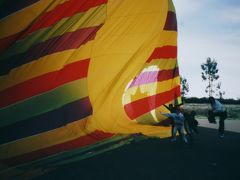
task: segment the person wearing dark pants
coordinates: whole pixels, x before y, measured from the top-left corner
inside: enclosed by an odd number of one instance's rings
[[[214,115],[219,117],[219,133],[220,135],[224,135],[224,133],[225,125],[224,127],[225,123],[224,122],[227,116],[227,112],[225,111],[223,112],[214,113],[216,114]]]
[[[215,122],[215,117],[219,117],[219,128],[218,130],[220,139],[221,138],[225,137],[224,136],[225,127],[224,126],[225,123],[224,122],[227,117],[227,112],[225,108],[219,101],[212,97],[209,97],[209,101],[211,105],[212,109],[212,110],[209,111],[209,120],[212,120],[209,122]]]

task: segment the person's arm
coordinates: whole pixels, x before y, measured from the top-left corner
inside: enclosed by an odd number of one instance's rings
[[[169,110],[170,111],[171,111],[169,107],[168,106],[164,104],[163,106]]]
[[[174,113],[160,113],[163,115],[173,120],[175,119],[176,114]]]

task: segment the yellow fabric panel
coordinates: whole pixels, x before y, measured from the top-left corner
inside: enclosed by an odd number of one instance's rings
[[[155,124],[157,125],[160,121],[158,120],[166,119],[166,116],[164,116],[160,113],[169,113],[169,111],[165,108],[162,106],[158,108],[151,111],[150,112],[143,115],[137,118],[136,119],[137,122],[143,124],[147,124],[152,123],[150,124]]]
[[[177,46],[177,36],[178,36],[177,32],[173,31],[162,31],[161,34],[161,36],[159,36],[159,40],[157,46],[158,47],[167,46],[165,45],[172,46]]]
[[[153,114],[150,112],[151,113],[147,113],[135,119],[136,122],[142,124],[146,124],[146,125],[150,123],[153,124],[157,124],[159,121],[155,118],[153,118]]]
[[[28,7],[27,7],[20,11],[18,11],[0,20],[0,38],[3,38],[17,33],[22,31],[23,30],[28,26],[42,13],[46,11],[46,7],[47,9],[49,6],[53,8],[53,6],[51,6],[52,0],[42,0],[38,2]],[[59,2],[59,0],[58,0],[55,3],[56,6]],[[21,21],[21,23],[18,22]]]
[[[12,157],[30,152],[40,149],[49,147],[54,145],[59,144],[76,139],[77,138],[88,134],[92,132],[93,131],[86,131],[85,127],[86,123],[87,119],[83,120],[76,121],[60,128],[33,136],[28,137],[11,143],[1,145],[0,148],[0,159],[4,159]]]
[[[148,4],[146,0],[140,0],[142,1],[136,0],[108,0],[108,9],[107,16],[111,18],[116,18],[130,16],[139,16],[139,14],[147,14],[147,15],[159,13],[165,13],[161,10],[165,10],[164,11],[168,9],[168,0],[160,0],[162,1],[156,0],[149,0],[148,2]],[[159,18],[159,16],[156,16],[156,18]]]
[[[169,135],[167,128],[161,127],[137,124],[136,121],[130,121],[125,112],[122,101],[124,91],[128,84],[144,67],[146,61],[156,47],[167,44],[169,39],[173,41],[171,44],[176,44],[176,40],[169,35],[167,38],[163,37],[164,32],[161,32],[163,29],[167,15],[168,8],[168,1],[150,0],[135,1],[130,0],[122,1],[115,0],[108,3],[108,16],[105,23],[96,36],[92,52],[92,60],[89,69],[88,84],[89,94],[92,104],[94,113],[87,123],[87,128],[91,130],[97,129],[109,132],[118,133],[130,133],[141,132],[148,135],[157,135],[163,137]],[[101,81],[98,80],[101,73]]]
[[[32,62],[21,66],[17,68],[12,70],[9,74],[2,76],[0,76],[0,91],[13,86],[20,83],[33,78],[50,72],[59,70],[64,67],[64,65],[70,64],[77,61],[85,59],[89,59],[91,51],[92,41],[89,41],[88,43],[82,46],[75,50],[68,50],[48,55],[41,58],[36,61],[32,61]]]

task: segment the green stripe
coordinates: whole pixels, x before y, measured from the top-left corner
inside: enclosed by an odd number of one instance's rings
[[[55,37],[60,36],[67,32],[73,32],[84,27],[89,27],[90,24],[91,26],[100,25],[95,23],[99,21],[99,18],[102,18],[102,22],[104,22],[106,15],[104,10],[103,12],[105,13],[99,14],[100,13],[102,9],[107,7],[104,5],[102,5],[97,8],[91,13],[89,15],[85,13],[81,13],[77,14],[76,15],[69,18],[66,18],[62,19],[50,27],[48,28],[41,29],[29,35],[24,39],[16,42],[14,45],[7,49],[3,55],[1,55],[0,60],[3,59],[10,57],[14,55],[22,53],[26,51],[31,47],[47,40]],[[82,21],[81,25],[76,26],[77,21]]]
[[[77,80],[66,84],[46,93],[42,94],[38,96],[35,96],[19,103],[12,105],[2,109],[0,109],[0,127],[12,124],[25,119],[30,118],[34,116],[42,114],[58,108],[61,107],[66,104],[87,96],[88,96],[87,88],[86,87],[82,87],[82,81],[84,80]]]

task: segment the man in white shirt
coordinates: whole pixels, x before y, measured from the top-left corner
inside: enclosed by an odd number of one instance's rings
[[[227,117],[227,113],[225,107],[217,100],[213,97],[209,97],[209,101],[211,105],[212,109],[213,110],[209,111],[209,116],[211,120],[212,117],[214,121],[215,119],[215,117],[218,116],[220,120],[219,121],[219,137],[223,138],[224,136],[224,121]]]

